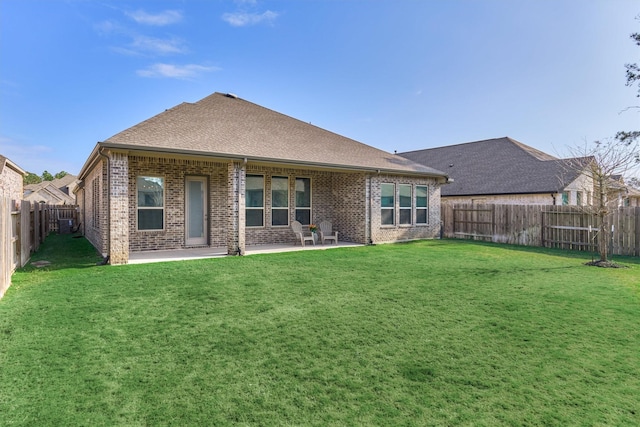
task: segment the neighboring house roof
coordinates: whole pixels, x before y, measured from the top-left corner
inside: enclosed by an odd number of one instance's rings
[[[67,173],[66,175],[61,178],[55,179],[51,181],[53,185],[60,189],[65,193],[70,194],[73,189],[77,184],[78,180],[77,176],[73,175]]]
[[[628,186],[627,189],[627,197],[632,198],[640,198],[640,190],[630,186]]]
[[[29,184],[24,187],[24,200],[35,202],[44,202],[48,204],[75,204],[75,198],[69,194],[77,182],[77,177],[69,174],[62,178],[56,179],[52,181],[45,181],[35,184]]]
[[[20,174],[26,177],[27,173],[27,172],[21,168],[16,164],[6,157],[2,155],[0,155],[0,174],[3,172],[5,167],[11,168]]]
[[[385,172],[426,175],[447,179],[445,173],[339,135],[239,98],[229,94],[215,93],[195,103],[183,103],[125,130],[98,144],[80,174],[81,178],[100,147],[119,149],[137,150],[176,154],[200,155],[221,158],[245,159],[253,161],[328,168],[378,170]]]
[[[403,157],[447,172],[454,182],[441,188],[441,196],[460,196],[483,195],[515,194],[554,193],[560,192],[580,175],[579,168],[575,167],[577,161],[581,161],[585,159],[559,159],[507,137],[503,137],[442,147],[399,153]]]

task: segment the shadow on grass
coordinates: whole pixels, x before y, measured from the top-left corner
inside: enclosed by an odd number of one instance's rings
[[[462,239],[442,239],[442,241],[455,242],[463,242],[472,243],[480,246],[495,247],[499,247],[511,251],[534,253],[567,258],[572,258],[576,259],[593,261],[599,259],[599,254],[594,252],[582,251],[578,251],[559,249],[507,244],[482,241],[477,241]],[[640,257],[609,255],[609,260],[622,265],[629,264],[640,265]]]
[[[81,268],[95,267],[98,263],[102,261],[102,257],[84,236],[77,234],[62,234],[52,233],[44,241],[36,252],[32,254],[30,261],[22,268],[17,270],[21,272],[26,272],[46,270],[48,271],[72,268],[76,269]],[[39,267],[36,265],[43,265]]]

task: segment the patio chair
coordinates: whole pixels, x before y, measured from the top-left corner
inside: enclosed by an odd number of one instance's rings
[[[319,223],[321,243],[324,244],[326,240],[333,240],[337,245],[338,239],[338,231],[332,232],[332,222],[325,220]]]
[[[301,223],[297,221],[293,221],[291,225],[291,227],[293,231],[296,236],[296,240],[299,239],[301,243],[302,246],[305,246],[305,241],[309,241],[313,243],[315,246],[315,240],[313,234],[309,235],[304,235],[304,234]]]

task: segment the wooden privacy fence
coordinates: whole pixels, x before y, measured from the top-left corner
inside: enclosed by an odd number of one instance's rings
[[[600,218],[588,212],[584,208],[572,206],[520,205],[442,204],[443,237],[470,239],[520,245],[545,247],[584,251],[597,251],[597,244],[599,236]],[[640,256],[640,207],[624,207],[612,210],[611,217],[612,234],[609,245],[611,255]]]
[[[73,225],[77,223],[77,206],[71,206],[47,205],[25,201],[15,201],[5,197],[0,197],[0,298],[2,297],[10,285],[12,273],[18,268],[23,267],[28,261],[32,253],[36,251],[49,233],[59,231],[62,223],[63,227],[70,226],[69,230],[63,230],[63,232],[70,232]]]

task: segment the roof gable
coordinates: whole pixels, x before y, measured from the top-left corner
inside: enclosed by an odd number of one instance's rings
[[[394,154],[386,152],[233,96],[215,93],[195,103],[182,103],[109,138],[100,145],[107,147],[225,157],[246,158],[252,161],[267,161],[328,167],[370,169],[445,177],[445,173]]]
[[[442,196],[448,196],[503,194],[552,193],[558,192],[576,179],[578,172],[571,165],[571,159],[559,159],[507,137],[505,137],[429,149],[400,153],[398,155],[446,172],[453,178],[454,182],[442,188]]]

